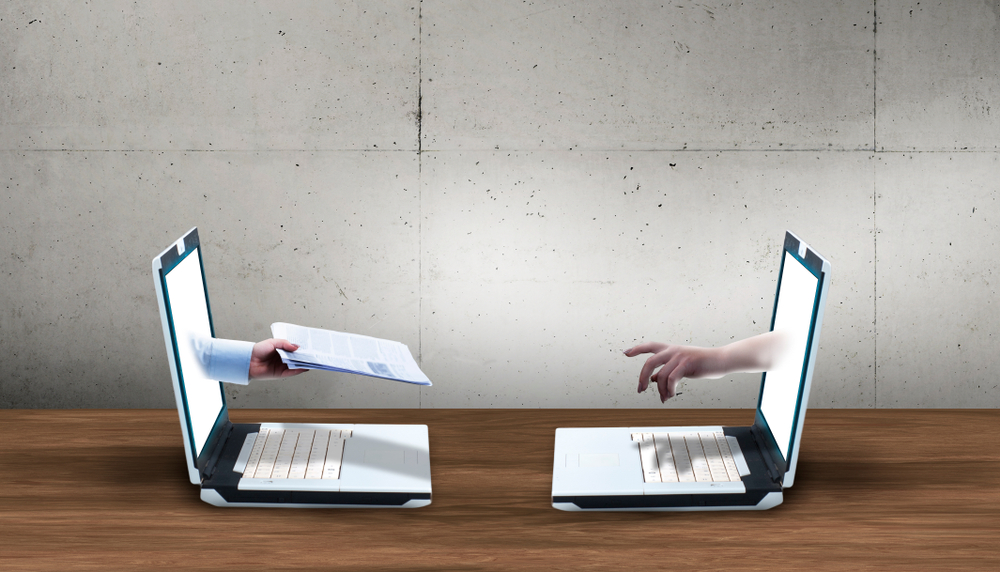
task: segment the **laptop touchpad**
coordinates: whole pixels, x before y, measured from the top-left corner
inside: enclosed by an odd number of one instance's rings
[[[579,456],[579,468],[615,467],[620,465],[618,453],[611,453],[593,454],[581,453]]]
[[[403,449],[374,449],[365,451],[364,460],[364,464],[379,466],[390,466],[403,465],[405,461],[405,453]]]

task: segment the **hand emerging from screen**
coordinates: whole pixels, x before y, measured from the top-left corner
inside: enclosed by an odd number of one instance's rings
[[[645,353],[652,353],[642,367],[639,378],[638,393],[644,392],[651,381],[657,384],[661,402],[675,396],[678,382],[684,378],[718,378],[730,373],[741,372],[759,372],[769,370],[783,353],[786,344],[786,337],[777,332],[769,332],[716,348],[709,348],[649,342],[640,344],[623,352],[630,358]]]
[[[280,349],[291,352],[296,351],[300,346],[283,339],[270,338],[254,344],[251,356],[249,371],[249,379],[277,379],[305,373],[306,369],[289,369],[276,350]]]

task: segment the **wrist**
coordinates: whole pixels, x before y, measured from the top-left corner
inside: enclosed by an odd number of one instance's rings
[[[730,363],[732,359],[732,350],[728,344],[727,346],[705,349],[706,355],[705,363],[706,377],[713,378],[719,378],[731,372]]]

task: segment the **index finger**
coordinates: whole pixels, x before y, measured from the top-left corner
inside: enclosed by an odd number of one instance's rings
[[[640,393],[646,389],[655,369],[660,366],[669,362],[676,352],[668,351],[670,347],[666,347],[647,359],[640,371],[639,384]]]
[[[656,342],[644,342],[624,351],[625,355],[629,357],[633,357],[640,354],[647,353],[656,353],[668,347],[667,344]]]

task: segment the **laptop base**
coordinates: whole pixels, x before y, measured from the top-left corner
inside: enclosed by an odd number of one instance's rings
[[[269,423],[264,426],[297,429],[336,427],[351,428],[354,436],[347,440],[340,479],[329,481],[330,489],[325,490],[314,487],[307,490],[294,486],[302,480],[288,479],[288,488],[269,487],[262,489],[245,486],[248,480],[235,468],[248,435],[252,438],[261,428],[262,424],[233,424],[211,476],[201,482],[201,498],[204,502],[221,507],[346,508],[417,508],[429,505],[432,499],[429,466],[427,425],[313,424],[281,424]],[[413,459],[411,463],[389,464],[372,462],[384,459],[386,451],[396,452],[401,459]],[[283,480],[275,479],[273,483],[280,486]],[[328,482],[317,479],[309,483]]]
[[[555,454],[553,471],[552,506],[557,509],[572,511],[654,511],[765,510],[781,504],[783,497],[781,483],[773,479],[748,427],[689,427],[559,428],[556,433]],[[705,490],[692,490],[693,483],[644,483],[637,444],[631,440],[632,433],[713,432],[721,431],[738,442],[739,451],[735,451],[745,464],[746,470],[739,483],[696,483],[706,485]],[[594,466],[584,469],[584,457],[596,460],[611,459],[607,466]],[[722,486],[712,492],[713,484],[739,484],[740,492],[726,492]]]

